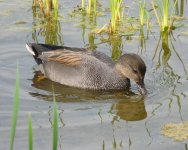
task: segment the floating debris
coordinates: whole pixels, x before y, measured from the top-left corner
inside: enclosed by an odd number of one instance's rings
[[[28,24],[26,23],[28,22],[23,21],[18,21],[13,24],[18,25]]]
[[[188,121],[185,122],[177,124],[173,123],[169,123],[165,125],[164,126],[161,131],[161,134],[168,137],[172,138],[176,141],[180,141],[187,140],[188,138]]]

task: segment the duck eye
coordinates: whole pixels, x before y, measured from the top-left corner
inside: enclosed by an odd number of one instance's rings
[[[136,75],[138,72],[138,70],[134,69],[133,70],[133,71]]]

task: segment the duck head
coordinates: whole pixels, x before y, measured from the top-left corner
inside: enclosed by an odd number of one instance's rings
[[[119,59],[115,67],[116,67],[117,70],[122,76],[127,78],[131,80],[134,80],[137,85],[139,90],[141,94],[146,95],[147,93],[147,91],[145,87],[144,80],[146,70],[146,66],[144,62],[141,58],[141,57],[135,54],[123,54]]]

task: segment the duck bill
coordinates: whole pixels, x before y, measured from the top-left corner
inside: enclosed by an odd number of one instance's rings
[[[137,85],[139,90],[142,95],[146,95],[147,93],[147,91],[145,87],[144,80],[140,80],[142,81],[137,82]]]

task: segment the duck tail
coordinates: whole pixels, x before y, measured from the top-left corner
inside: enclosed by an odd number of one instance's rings
[[[34,56],[36,56],[37,55],[36,50],[32,47],[32,43],[27,43],[26,45],[26,49]]]
[[[41,56],[39,55],[43,52],[40,50],[40,44],[31,43],[27,43],[26,46],[26,48],[33,56],[38,65],[42,63],[42,60],[37,56]]]
[[[36,43],[27,43],[26,45],[26,49],[32,54],[34,58],[37,63],[37,64],[41,64],[42,62],[40,58],[39,57],[42,53],[43,52],[53,51],[56,50],[61,49],[66,47],[62,46],[59,46],[46,44]]]

